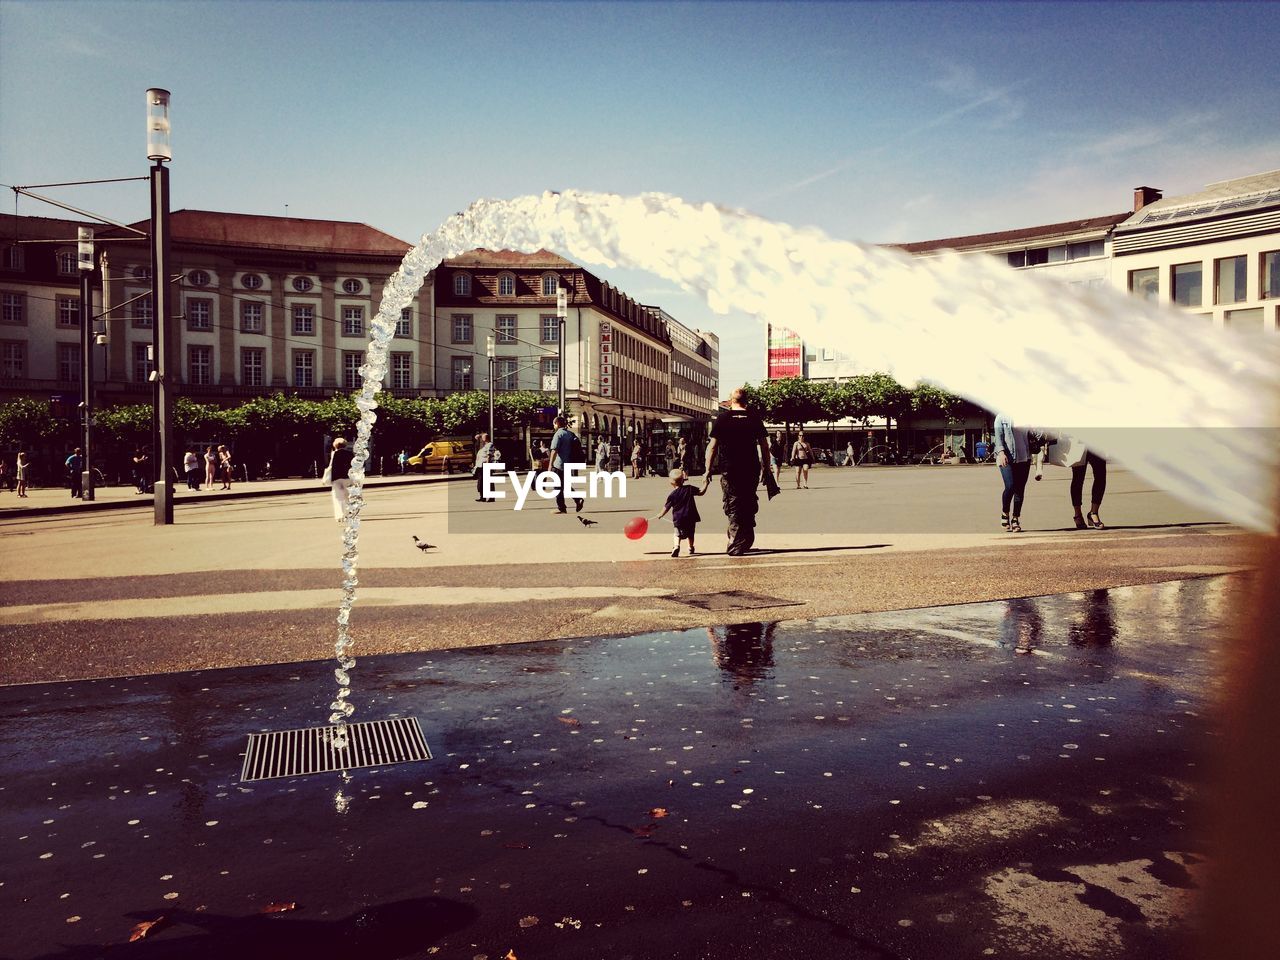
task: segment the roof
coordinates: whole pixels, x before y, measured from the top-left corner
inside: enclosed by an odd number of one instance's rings
[[[1147,205],[1129,217],[1123,225],[1125,230],[1222,216],[1226,214],[1246,212],[1280,205],[1280,169],[1245,177],[1226,180],[1207,185],[1205,189],[1196,193],[1164,198]]]
[[[455,267],[481,268],[486,267],[520,269],[577,269],[578,265],[560,256],[543,249],[533,253],[525,253],[508,250],[493,251],[482,248],[478,248],[445,260],[442,265]]]
[[[337,254],[380,255],[403,257],[412,245],[362,223],[181,209],[170,214],[170,231],[172,242],[183,243]],[[133,225],[146,230],[149,220]]]
[[[1105,231],[1129,218],[1130,212],[1121,213],[1051,224],[1004,231],[918,242],[886,245],[914,254],[950,249],[959,250],[989,247],[1022,242],[1051,240],[1088,232]]]

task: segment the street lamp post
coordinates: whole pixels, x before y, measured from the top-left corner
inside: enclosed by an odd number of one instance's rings
[[[93,354],[94,334],[92,328],[92,294],[91,277],[94,267],[94,233],[91,228],[79,227],[77,258],[80,277],[81,375],[81,408],[83,436],[83,467],[81,487],[83,500],[90,501],[95,499],[91,444],[92,424]]]
[[[169,172],[165,164],[172,159],[170,140],[169,91],[157,88],[147,89],[147,157],[153,163],[150,176],[151,192],[151,229],[154,389],[153,425],[154,489],[154,523],[159,526],[173,524],[173,494],[168,476],[172,429],[172,400],[169,393],[168,377],[171,357],[170,324],[173,313],[170,301]]]
[[[557,286],[558,345],[559,358],[558,385],[558,398],[557,407],[559,415],[567,417],[565,383],[565,339],[567,304],[567,292],[565,287]]]
[[[487,337],[486,343],[488,366],[488,421],[489,439],[491,443],[495,442],[495,383],[494,379],[495,373],[495,338],[491,335]]]

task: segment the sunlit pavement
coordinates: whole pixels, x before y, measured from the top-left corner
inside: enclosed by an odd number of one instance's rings
[[[2,904],[6,956],[17,958],[300,956],[445,957],[1168,957],[1185,939],[1206,854],[1197,829],[1197,796],[1215,740],[1205,713],[1225,618],[1245,601],[1248,577],[1231,576],[961,607],[364,658],[355,669],[356,719],[419,718],[435,759],[377,769],[248,783],[238,780],[247,733],[315,725],[334,689],[330,670],[304,663],[0,689]],[[136,923],[161,920],[141,943],[125,944]]]
[[[620,535],[626,516],[658,513],[665,482],[643,480],[627,503],[588,505],[589,528],[539,502],[524,514],[474,500],[466,482],[370,489],[362,528],[353,687],[358,719],[419,717],[436,759],[375,770],[240,784],[248,733],[320,725],[329,712],[341,542],[325,490],[179,506],[174,527],[152,527],[149,507],[0,518],[7,552],[0,609],[0,758],[0,912],[7,920],[2,956],[298,956],[353,947],[359,957],[1083,957],[1164,957],[1183,942],[1205,856],[1195,813],[1214,728],[1206,716],[1232,611],[1248,608],[1252,539],[1114,472],[1102,531],[1065,530],[1065,479],[1052,476],[1031,491],[1023,536],[992,532],[993,472],[925,470],[815,471],[811,491],[789,490],[762,511],[758,554],[737,560],[719,553],[719,502],[705,498],[699,557],[669,558],[669,527],[633,543]],[[162,918],[145,940],[124,946],[135,924]]]

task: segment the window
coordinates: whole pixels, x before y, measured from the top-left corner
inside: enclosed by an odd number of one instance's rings
[[[1067,249],[1068,259],[1073,260],[1092,257],[1101,257],[1104,253],[1104,240],[1094,240],[1069,244]]]
[[[11,324],[25,324],[25,295],[21,293],[5,292],[0,294],[0,322]]]
[[[1159,268],[1146,268],[1142,269],[1129,271],[1129,289],[1130,293],[1145,300],[1157,300],[1159,292]]]
[[[199,287],[205,287],[209,285],[211,281],[211,277],[209,273],[203,270],[194,270],[189,273],[187,279],[192,286]]]
[[[293,323],[293,334],[298,335],[314,335],[314,323],[315,309],[313,305],[301,304],[295,304],[292,309]]]
[[[1246,257],[1244,255],[1215,260],[1215,304],[1229,304],[1243,302],[1246,298]]]
[[[262,287],[263,283],[262,277],[255,273],[247,273],[242,276],[241,283],[244,288],[249,289],[258,289]]]
[[[355,352],[343,352],[343,385],[346,390],[356,390],[360,388],[361,382],[360,368],[362,363],[362,354]]]
[[[147,382],[153,370],[153,364],[151,358],[151,344],[135,343],[133,347],[134,382]]]
[[[79,344],[58,343],[57,347],[56,360],[58,381],[79,382],[82,374],[81,367],[81,352]]]
[[[495,341],[498,343],[516,343],[516,335],[517,319],[515,315],[498,315],[496,318],[495,333],[496,331]]]
[[[314,284],[311,278],[303,276],[299,276],[292,279],[292,286],[294,290],[300,293],[305,293],[309,291],[313,288]]]
[[[412,355],[407,353],[392,353],[391,358],[391,388],[406,390],[412,388]]]
[[[495,390],[518,390],[518,360],[514,358],[498,358],[495,362]]]
[[[501,273],[498,279],[498,292],[499,296],[509,297],[515,295],[515,278],[513,274],[509,273]]]
[[[544,344],[558,343],[559,339],[559,317],[555,315],[542,315],[540,318],[540,341]]]
[[[559,277],[555,274],[546,274],[542,276],[541,290],[544,297],[556,297],[559,286]]]
[[[1048,262],[1048,248],[1039,248],[1026,251],[1026,266],[1034,266],[1043,265]]]
[[[473,343],[472,315],[453,314],[452,319],[452,343]]]
[[[343,335],[350,337],[362,337],[364,333],[364,312],[363,307],[356,307],[348,306],[343,308],[342,316],[343,320]]]
[[[1202,284],[1202,263],[1193,263],[1174,265],[1172,269],[1173,287],[1173,301],[1183,306],[1197,307],[1201,306],[1203,301]]]
[[[188,330],[206,331],[211,329],[211,312],[212,300],[205,298],[188,298],[186,302],[186,314]]]
[[[265,357],[263,348],[241,348],[241,385],[259,387],[264,386],[264,375]]]
[[[469,274],[463,273],[458,273],[454,275],[454,294],[458,296],[470,296],[471,292],[471,278]]]
[[[1249,309],[1229,310],[1224,312],[1224,326],[1251,332],[1262,331],[1265,327],[1264,312],[1262,307]]]
[[[310,350],[293,350],[294,387],[314,387],[314,352]]]
[[[130,312],[134,327],[152,327],[153,307],[151,294],[146,294],[130,303]]]
[[[262,333],[264,329],[264,303],[256,301],[241,301],[241,331],[248,333]]]
[[[26,343],[16,341],[4,341],[0,350],[0,375],[7,379],[22,379],[25,375]]]
[[[559,390],[559,358],[542,358],[540,362],[540,381],[541,389],[546,392],[554,392]]]
[[[451,367],[451,380],[453,389],[460,391],[472,389],[472,360],[468,357],[453,357]]]
[[[57,325],[80,327],[80,298],[74,297],[60,296],[57,300]]]
[[[25,262],[24,249],[15,243],[5,247],[2,264],[3,269],[11,271],[23,271]]]
[[[195,385],[209,385],[212,381],[211,373],[212,365],[212,347],[198,345],[188,347],[188,383]]]
[[[405,338],[412,338],[413,334],[413,311],[411,307],[402,308],[401,314],[396,324],[394,336]]]
[[[132,274],[136,279],[149,282],[152,278],[152,269],[148,266],[135,266],[132,270]]]
[[[353,278],[344,280],[342,284],[342,289],[345,294],[360,294],[363,290],[363,281]]]
[[[1280,297],[1280,251],[1264,252],[1262,258],[1261,283],[1261,297],[1266,298]]]
[[[57,274],[64,276],[75,276],[78,272],[78,254],[74,251],[57,251],[56,256]]]

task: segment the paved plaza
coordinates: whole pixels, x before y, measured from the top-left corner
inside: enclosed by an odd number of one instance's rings
[[[353,719],[418,718],[434,756],[430,761],[250,783],[239,779],[248,734],[324,724],[332,694],[341,540],[324,489],[296,483],[178,506],[175,526],[154,528],[148,504],[0,516],[8,560],[0,616],[5,686],[0,687],[0,907],[9,927],[0,956],[19,958],[300,956],[326,950],[367,958],[1171,957],[1186,949],[1209,853],[1202,826],[1215,734],[1213,697],[1234,612],[1250,605],[1257,539],[1166,498],[1126,471],[1113,471],[1101,532],[1069,530],[1065,475],[1051,474],[1030,490],[1024,535],[1003,534],[994,523],[999,485],[993,468],[928,467],[815,471],[810,491],[789,490],[763,508],[756,554],[725,558],[717,497],[703,500],[699,556],[670,559],[669,526],[631,542],[620,533],[626,517],[659,512],[666,481],[641,480],[623,502],[589,504],[590,528],[540,502],[518,514],[501,504],[479,504],[466,481],[371,486],[361,529]],[[140,943],[126,943],[136,925],[159,920]]]

